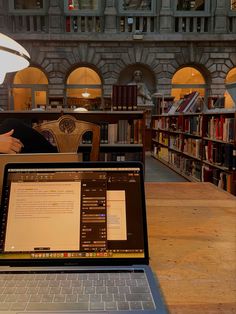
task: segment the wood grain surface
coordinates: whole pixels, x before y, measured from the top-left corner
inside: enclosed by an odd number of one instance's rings
[[[236,313],[236,197],[218,188],[210,183],[194,183],[190,182],[166,183],[149,183],[145,183],[148,225],[150,264],[158,278],[164,298],[168,306],[170,313],[187,314],[201,314]]]

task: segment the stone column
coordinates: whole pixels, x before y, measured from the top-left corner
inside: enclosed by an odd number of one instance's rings
[[[0,32],[7,33],[9,31],[8,28],[7,20],[7,16],[8,8],[7,10],[8,3],[7,1],[1,0],[0,1]]]
[[[117,31],[116,20],[117,16],[117,12],[115,4],[117,2],[114,0],[106,0],[105,8],[104,13],[104,32],[107,33],[116,33]]]
[[[48,19],[49,17],[49,33],[62,33],[64,32],[62,11],[60,7],[61,0],[49,0]]]
[[[172,33],[173,31],[173,9],[171,3],[173,1],[169,0],[162,0],[160,12],[160,33]]]
[[[227,33],[227,6],[228,0],[216,0],[215,18],[215,23],[214,21],[215,29],[215,33]]]

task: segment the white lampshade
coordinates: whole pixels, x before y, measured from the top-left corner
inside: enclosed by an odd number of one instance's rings
[[[84,98],[88,98],[90,95],[91,94],[87,91],[87,87],[85,90],[86,91],[82,93],[82,95]]]
[[[0,34],[0,84],[2,84],[4,80],[6,73],[19,71],[29,66],[29,62],[30,56],[26,50],[19,44],[16,41],[1,33]]]

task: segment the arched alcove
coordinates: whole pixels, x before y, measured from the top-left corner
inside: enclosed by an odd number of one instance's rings
[[[30,110],[36,108],[40,108],[45,109],[47,102],[48,80],[44,72],[40,69],[36,67],[29,67],[16,73],[13,80],[12,91],[11,93],[12,97],[13,106],[15,110]]]
[[[132,82],[133,80],[134,72],[138,70],[139,71],[141,71],[143,81],[147,87],[151,95],[155,92],[156,84],[155,76],[152,70],[146,67],[145,65],[141,64],[134,64],[128,66],[120,72],[119,78],[118,79],[117,84],[122,84],[126,85]]]
[[[194,91],[198,92],[200,97],[204,97],[206,92],[206,83],[203,75],[199,70],[195,68],[190,66],[186,66],[178,70],[174,75],[172,79],[172,91],[171,93],[174,98],[175,96],[175,100],[178,100],[182,98],[186,95]]]
[[[73,109],[79,107],[83,107],[90,110],[93,109],[97,109],[101,106],[102,100],[102,84],[101,79],[96,71],[88,67],[83,66],[75,69],[69,74],[66,83],[66,88],[67,106]]]

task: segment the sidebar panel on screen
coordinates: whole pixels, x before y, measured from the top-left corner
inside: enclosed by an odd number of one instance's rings
[[[107,232],[106,209],[106,179],[96,179],[94,180],[83,180],[82,185],[82,189],[81,194],[82,198],[81,209],[81,237],[80,243],[81,251],[105,251],[107,248]]]

